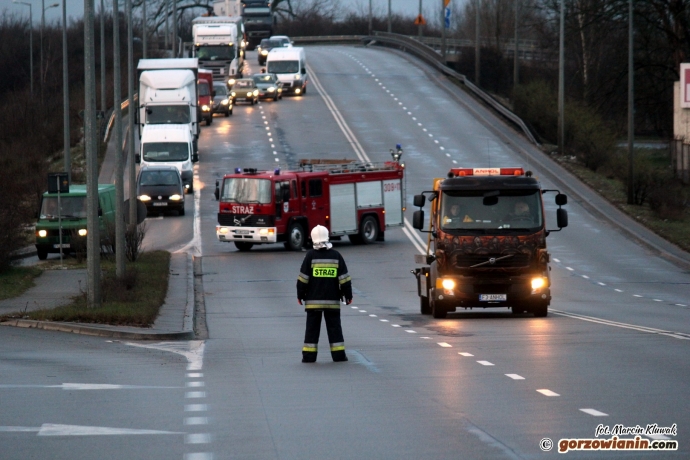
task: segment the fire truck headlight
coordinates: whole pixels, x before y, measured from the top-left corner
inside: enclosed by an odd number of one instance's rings
[[[532,290],[538,290],[546,286],[546,282],[545,278],[541,277],[536,277],[531,280],[531,284]]]
[[[43,238],[47,236],[47,231],[45,230],[39,230],[37,233],[39,237]]]
[[[227,234],[229,231],[230,230],[226,227],[220,227],[218,230],[219,233],[223,234]]]
[[[442,285],[445,291],[446,290],[452,290],[455,288],[456,284],[454,280],[450,279],[443,279],[442,281]]]
[[[263,228],[259,230],[259,234],[262,235],[273,235],[275,232],[276,231],[272,228]]]
[[[87,235],[87,229],[79,229],[78,231],[78,235],[83,237]]]

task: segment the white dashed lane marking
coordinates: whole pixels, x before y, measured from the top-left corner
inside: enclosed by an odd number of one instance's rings
[[[537,389],[536,391],[546,396],[551,397],[556,397],[561,395],[559,394],[547,389]]]
[[[488,361],[482,360],[480,360],[476,362],[484,366],[494,366],[494,364]]]
[[[453,346],[445,342],[440,342],[438,344],[440,347],[449,348]]]
[[[590,415],[599,417],[602,416],[608,416],[608,414],[601,412],[591,408],[581,408],[579,410]]]
[[[458,354],[466,357],[473,357],[474,355],[470,353],[464,352],[458,352]]]
[[[505,374],[505,375],[514,380],[524,380],[525,378],[517,374]]]

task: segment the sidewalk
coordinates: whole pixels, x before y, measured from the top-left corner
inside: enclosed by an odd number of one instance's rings
[[[122,327],[105,325],[70,323],[16,319],[0,323],[0,325],[40,329],[106,337],[136,340],[188,340],[194,338],[194,295],[192,255],[174,252],[171,256],[168,291],[165,301],[152,328]],[[5,314],[13,312],[31,311],[48,308],[53,308],[68,304],[73,297],[86,290],[86,269],[79,270],[47,270],[35,280],[36,285],[17,298],[0,301],[0,313]]]

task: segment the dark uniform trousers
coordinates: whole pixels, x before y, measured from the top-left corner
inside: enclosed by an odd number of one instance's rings
[[[307,310],[306,328],[303,351],[302,352],[304,362],[315,362],[317,358],[318,346],[321,326],[322,312],[325,319],[331,354],[333,361],[343,361],[347,360],[345,349],[340,317],[340,309],[332,309],[330,310]]]
[[[304,303],[307,315],[304,345],[302,350],[303,356],[303,362],[315,362],[317,357],[319,336],[322,316],[325,317],[326,327],[330,344],[331,355],[334,361],[347,361],[340,317],[340,301],[351,302],[352,298],[351,278],[347,271],[347,267],[342,257],[336,250],[329,248],[321,248],[308,251],[302,264],[297,282],[297,298]]]

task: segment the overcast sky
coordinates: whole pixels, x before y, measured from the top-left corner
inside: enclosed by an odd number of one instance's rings
[[[417,16],[419,8],[419,0],[391,0],[391,8],[393,12],[407,16]],[[11,0],[0,0],[0,14],[15,14],[29,16],[28,7],[20,4],[13,4]],[[84,0],[66,0],[68,17],[79,18],[83,16],[84,6]],[[342,5],[349,6],[358,11],[368,11],[369,0],[339,0]],[[54,7],[46,10],[45,17],[47,22],[61,21],[62,13],[62,7]],[[371,0],[374,14],[386,14],[388,9],[388,0]],[[35,0],[20,0],[33,4],[32,11],[34,23],[40,24],[41,1]],[[425,16],[438,10],[435,6],[432,10],[433,3],[440,4],[442,0],[422,0]],[[51,5],[62,0],[42,0],[44,6]],[[112,0],[104,0],[105,8],[112,11]],[[100,7],[100,0],[94,0],[97,12]],[[464,3],[464,0],[451,0],[455,4]],[[121,7],[121,12],[125,7]]]

